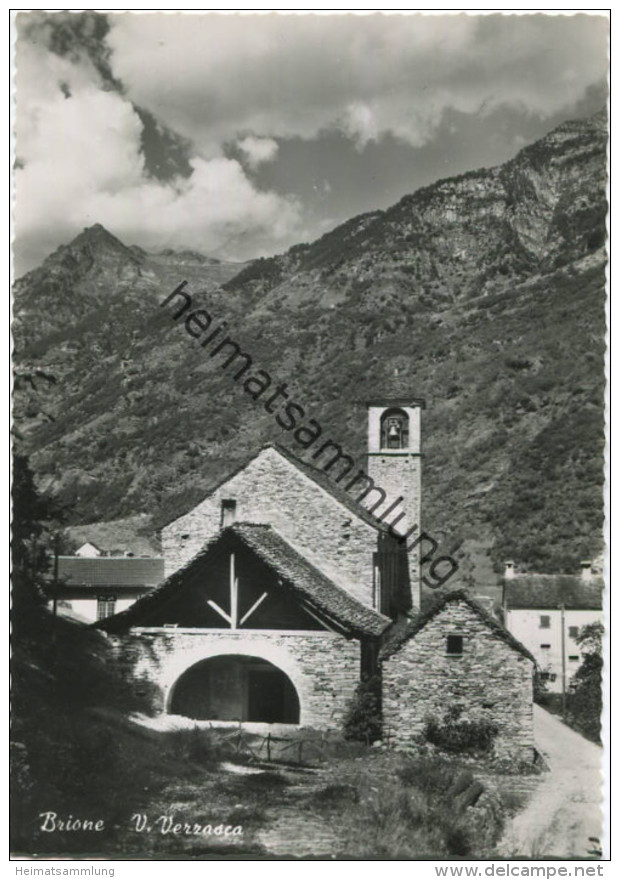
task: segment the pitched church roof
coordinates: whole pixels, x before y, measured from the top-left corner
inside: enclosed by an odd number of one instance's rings
[[[590,581],[586,581],[580,575],[540,574],[517,574],[504,581],[504,601],[507,609],[559,609],[562,604],[567,609],[600,610],[602,606],[602,597],[604,586],[604,577],[594,575]]]
[[[347,492],[327,473],[314,467],[296,456],[285,447],[277,442],[272,442],[262,446],[258,451],[249,456],[235,469],[230,472],[209,490],[205,496],[206,499],[240,473],[254,460],[267,449],[273,449],[311,480],[361,520],[378,531],[389,532],[388,526],[377,519],[355,499],[354,495]],[[169,525],[186,514],[181,514],[165,525]],[[359,486],[358,494],[362,493],[363,487]]]
[[[162,585],[135,602],[130,608],[95,625],[112,632],[124,631],[132,626],[139,626],[144,614],[175,594],[191,576],[236,542],[240,542],[277,573],[289,590],[304,600],[329,622],[330,619],[353,635],[379,636],[391,623],[390,619],[364,605],[328,578],[287,542],[271,525],[236,522],[212,538],[199,553],[182,568],[173,573]]]
[[[445,593],[438,601],[425,612],[419,614],[406,625],[395,625],[386,638],[379,654],[379,659],[387,659],[399,651],[402,646],[419,632],[451,602],[465,602],[483,621],[494,634],[515,650],[519,652],[535,663],[535,659],[525,646],[514,637],[502,624],[477,602],[463,588]]]

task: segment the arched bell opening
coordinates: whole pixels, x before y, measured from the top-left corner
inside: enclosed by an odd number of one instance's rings
[[[219,655],[196,663],[183,673],[173,687],[168,709],[170,713],[200,720],[299,724],[300,706],[298,694],[290,678],[274,664],[259,657],[240,655]]]
[[[409,418],[406,412],[398,408],[392,408],[385,411],[382,416],[380,421],[381,435],[381,449],[407,449],[409,446]]]

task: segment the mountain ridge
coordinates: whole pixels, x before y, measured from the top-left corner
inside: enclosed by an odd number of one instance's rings
[[[540,571],[570,571],[602,549],[606,131],[601,117],[585,122],[565,124],[500,167],[450,178],[405,196],[393,207],[355,217],[310,244],[299,244],[281,256],[255,261],[220,283],[204,279],[205,264],[174,261],[153,282],[113,280],[113,268],[98,266],[108,283],[106,304],[101,304],[96,282],[87,291],[99,304],[84,316],[41,328],[20,351],[23,364],[58,376],[57,385],[22,389],[16,398],[18,425],[42,487],[70,506],[74,523],[150,514],[155,527],[190,508],[227,472],[267,441],[278,440],[303,457],[286,434],[157,306],[184,279],[197,307],[206,308],[261,368],[288,384],[291,396],[363,465],[365,446],[365,398],[410,395],[428,398],[424,419],[424,525],[460,563],[461,584],[490,582],[506,557]],[[31,275],[16,291],[16,315],[24,304],[56,296],[49,278]]]
[[[558,260],[573,258],[582,241],[584,230],[596,212],[594,250],[604,244],[606,115],[602,112],[591,119],[565,123],[536,143],[525,147],[511,160],[503,165],[442,179],[403,197],[394,205],[383,211],[370,212],[351,219],[309,245],[296,245],[284,255],[256,261],[224,285],[229,290],[247,289],[264,294],[276,289],[286,276],[320,270],[320,281],[341,270],[339,249],[346,244],[349,264],[353,257],[356,280],[364,281],[367,268],[364,257],[368,243],[373,243],[372,259],[391,260],[386,250],[398,250],[399,261],[392,261],[392,268],[420,280],[429,274],[433,280],[442,280],[441,258],[461,261],[462,274],[467,274],[466,252],[474,243],[477,257],[485,236],[490,257],[486,280],[497,282],[497,273],[519,277],[535,268],[549,269],[559,265]],[[565,178],[572,172],[582,176],[586,162],[599,171],[599,187],[588,195],[595,197],[595,205],[575,205],[571,198],[574,188],[580,189],[580,179],[571,180],[568,186]],[[452,247],[434,254],[432,240],[439,224],[451,225]],[[554,171],[549,182],[537,180],[537,169],[540,165]],[[472,208],[477,209],[478,228],[466,212]],[[535,196],[536,212],[530,217],[532,189]],[[476,190],[481,191],[480,206],[476,199]],[[479,273],[475,272],[475,284],[480,282]],[[350,272],[343,280],[353,280]]]
[[[21,349],[27,345],[22,329],[23,324],[28,323],[29,343],[37,342],[48,333],[54,333],[104,306],[111,293],[119,293],[132,300],[147,296],[155,297],[161,286],[176,278],[181,266],[204,290],[217,286],[244,267],[245,263],[228,263],[192,250],[176,250],[169,247],[153,253],[135,245],[127,246],[101,224],[97,223],[87,227],[66,245],[61,245],[45,259],[41,265],[15,281],[14,288],[16,318],[13,329],[17,347]],[[51,313],[44,311],[49,302]]]

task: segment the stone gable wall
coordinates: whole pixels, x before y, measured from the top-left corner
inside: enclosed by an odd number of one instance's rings
[[[152,709],[158,713],[168,711],[174,686],[185,671],[201,660],[225,654],[237,654],[260,657],[271,662],[288,675],[297,690],[300,703],[300,725],[323,729],[341,729],[343,718],[360,679],[360,642],[331,632],[303,633],[284,632],[215,630],[154,630],[132,631],[126,635],[111,637],[116,647],[117,663],[127,678],[135,683],[136,690],[152,693]]]
[[[463,601],[450,603],[419,632],[390,657],[383,661],[383,715],[385,728],[392,741],[401,746],[422,737],[427,716],[441,714],[452,704],[462,704],[465,713],[482,711],[500,728],[494,743],[494,755],[498,758],[532,760],[534,756],[532,662],[497,636],[467,604]],[[446,656],[446,641],[449,634],[464,636],[463,655],[458,657]]]
[[[373,573],[373,554],[377,548],[377,530],[361,520],[303,474],[275,450],[268,448],[191,511],[162,530],[162,546],[166,564],[166,577],[191,560],[220,528],[222,499],[236,499],[236,520],[258,523],[269,523],[319,569],[363,603],[372,607]]]

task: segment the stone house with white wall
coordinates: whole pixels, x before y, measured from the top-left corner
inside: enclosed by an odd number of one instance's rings
[[[58,557],[58,581],[49,583],[46,591],[49,608],[56,607],[57,613],[90,623],[101,620],[131,607],[137,599],[152,591],[164,578],[164,560],[160,557],[111,557],[91,555],[91,550],[81,555]]]
[[[515,572],[513,563],[507,563],[503,586],[504,625],[534,656],[542,680],[550,693],[561,693],[570,686],[570,680],[582,663],[584,654],[576,640],[583,626],[603,622],[602,602],[604,586],[604,576],[593,573],[590,562],[583,562],[581,575],[521,573]]]
[[[431,704],[423,692],[479,707],[482,693],[493,692],[493,705],[486,710],[498,718],[502,754],[533,755],[532,710],[532,658],[503,628],[465,595],[445,599],[424,624],[420,606],[420,542],[416,537],[420,527],[420,400],[396,400],[370,402],[367,483],[348,493],[339,472],[314,468],[272,443],[218,484],[200,504],[162,529],[162,548],[166,563],[166,581],[131,607],[98,624],[117,642],[119,658],[133,680],[155,686],[153,710],[221,722],[263,722],[340,729],[357,687],[365,676],[383,675],[381,696],[389,735],[400,744],[420,736]],[[454,645],[458,639],[463,650],[460,660],[446,658],[446,644]],[[395,652],[389,652],[396,633],[406,635]]]

